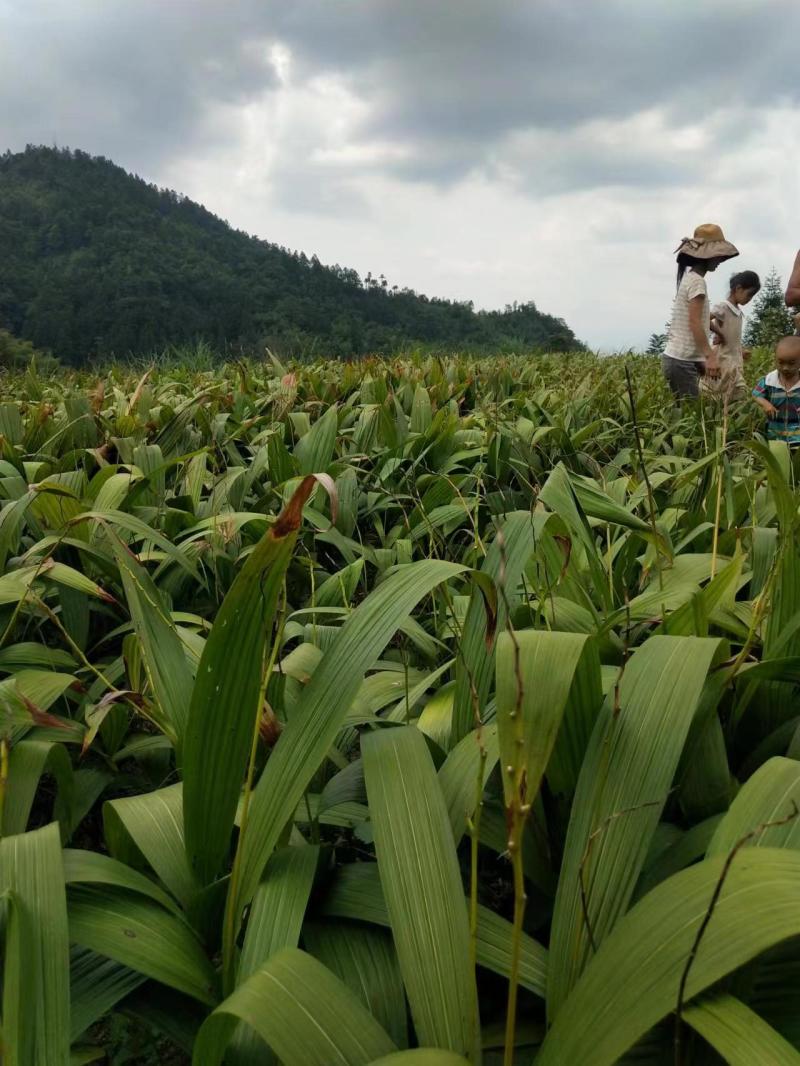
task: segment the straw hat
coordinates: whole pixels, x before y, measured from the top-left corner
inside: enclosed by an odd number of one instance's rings
[[[739,255],[738,249],[731,243],[725,239],[722,229],[718,225],[709,223],[697,227],[692,238],[683,238],[680,245],[676,250],[676,254],[685,254],[697,259],[717,259],[726,260]]]

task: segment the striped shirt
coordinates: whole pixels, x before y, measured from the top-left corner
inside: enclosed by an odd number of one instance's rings
[[[707,335],[710,327],[710,316],[706,282],[704,277],[688,268],[684,274],[675,298],[668,330],[668,337],[664,352],[669,357],[681,360],[700,361],[705,360],[705,353],[698,350],[689,322],[689,303],[696,298],[702,298],[701,321],[704,330]]]
[[[753,397],[766,400],[776,408],[778,415],[767,420],[767,439],[782,440],[790,444],[800,444],[800,380],[787,390],[782,383],[777,370],[773,370],[757,382],[752,392]]]

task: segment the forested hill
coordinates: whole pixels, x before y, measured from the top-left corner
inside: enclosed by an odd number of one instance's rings
[[[497,312],[475,312],[469,304],[429,298],[337,266],[331,266],[237,231],[190,199],[150,185],[105,159],[74,151],[30,146],[25,152],[0,156],[0,326],[75,364],[93,356],[138,354],[202,339],[221,349],[270,344],[287,353],[341,356],[394,349],[405,344],[430,343],[455,348],[568,350],[579,346],[564,321],[539,312],[532,302]]]

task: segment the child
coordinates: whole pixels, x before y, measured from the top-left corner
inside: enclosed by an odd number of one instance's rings
[[[714,224],[704,224],[695,229],[693,238],[685,238],[677,250],[677,289],[662,364],[664,375],[675,397],[694,397],[698,395],[700,377],[707,371],[712,376],[718,376],[718,358],[709,341],[710,317],[705,274],[716,269],[721,263],[740,254],[735,246],[726,240],[720,227]]]
[[[728,298],[711,309],[711,328],[715,336],[715,342],[719,365],[719,378],[704,378],[701,386],[704,393],[723,401],[744,398],[748,393],[743,374],[743,363],[750,357],[750,351],[742,348],[743,308],[761,288],[759,276],[753,271],[741,271],[730,278]]]
[[[785,441],[791,446],[800,445],[800,337],[794,335],[781,338],[776,347],[776,368],[758,381],[752,392],[754,399],[767,416],[766,434],[768,439]]]

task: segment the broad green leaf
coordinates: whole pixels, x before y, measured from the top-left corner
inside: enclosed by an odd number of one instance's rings
[[[401,567],[370,594],[348,618],[339,635],[324,656],[300,698],[270,757],[252,796],[247,832],[240,846],[242,850],[241,878],[234,912],[238,915],[253,896],[263,869],[285,825],[294,812],[308,784],[330,747],[366,673],[415,605],[437,585],[464,572],[466,567],[430,559]]]
[[[744,1003],[729,994],[704,998],[690,1006],[683,1012],[683,1018],[732,1066],[754,1066],[757,1062],[773,1066],[800,1066],[800,1052]]]
[[[519,766],[523,772],[522,802],[530,803],[536,798],[574,689],[582,686],[590,690],[598,707],[602,699],[599,657],[591,639],[580,634],[526,630],[512,634],[502,634],[498,640],[496,662],[497,684],[497,719],[501,769],[506,806],[510,806],[514,792],[514,776]]]
[[[605,700],[590,741],[575,794],[561,868],[553,918],[548,986],[548,1017],[554,1020],[592,953],[591,942],[599,946],[625,912],[644,863],[651,837],[665,805],[682,749],[709,669],[721,648],[721,641],[701,638],[654,636],[633,653],[624,670],[618,692],[612,689]],[[592,934],[586,928],[585,905]]]
[[[240,985],[281,949],[298,946],[301,930],[319,859],[319,847],[303,845],[283,848],[275,852],[267,865],[264,877],[253,898],[237,973],[237,985]],[[231,1053],[236,1064],[253,1062],[263,1066],[275,1060],[271,1051],[266,1048],[256,1032],[246,1025],[240,1025],[231,1040]]]
[[[209,884],[220,870],[227,854],[236,811],[257,724],[261,714],[260,698],[265,667],[265,655],[285,574],[294,549],[304,504],[316,482],[313,477],[304,478],[284,511],[248,557],[223,602],[203,651],[192,696],[183,754],[184,794],[183,810],[187,853],[190,865],[202,883]]]
[[[129,890],[148,897],[180,916],[180,911],[173,899],[156,884],[140,872],[102,853],[78,849],[63,849],[64,879],[67,884],[106,884]]]
[[[140,853],[172,894],[186,907],[192,903],[202,887],[188,865],[184,843],[182,786],[178,784],[152,792],[111,800],[104,805],[104,824],[106,840],[111,854],[124,862],[134,863]]]
[[[171,724],[179,754],[187,727],[193,679],[184,648],[177,630],[163,602],[160,592],[150,576],[125,547],[115,542],[114,550],[126,597],[148,680],[165,718]]]
[[[675,841],[669,844],[646,867],[636,888],[635,899],[637,901],[658,884],[674,874],[705,857],[708,846],[721,820],[722,815],[713,815],[680,834]]]
[[[319,858],[319,848],[314,846],[300,846],[281,849],[274,854],[267,865],[263,879],[254,897],[250,911],[238,972],[239,983],[251,975],[279,949],[297,946],[308,900],[311,892]]]
[[[794,815],[800,808],[800,762],[782,757],[775,757],[768,760],[745,782],[720,822],[708,847],[708,857],[726,854],[752,832],[752,837],[745,841],[746,846],[800,848],[800,817]],[[783,825],[768,825],[775,822],[783,822]]]
[[[276,954],[241,985],[211,1014],[201,1029],[195,1044],[193,1059],[194,1066],[218,1066],[238,1021],[245,1022],[270,1046],[285,1066],[364,1066],[396,1049],[389,1037],[372,1016],[338,978],[312,957],[296,949],[286,948]]]
[[[390,924],[376,863],[350,863],[340,869],[323,903],[323,914],[384,925]],[[479,904],[477,928],[477,961],[479,965],[506,978],[510,975],[512,924],[487,907]],[[520,950],[520,984],[540,997],[544,997],[548,952],[529,935],[523,933]]]
[[[4,1066],[67,1066],[69,1055],[69,953],[66,900],[58,825],[53,823],[39,830],[0,839],[0,892],[6,904],[2,1037]]]
[[[73,774],[71,761],[64,745],[52,742],[24,739],[15,744],[9,755],[5,798],[3,806],[2,836],[6,836],[25,832],[42,775],[47,772],[52,774],[58,783],[60,804],[58,809],[63,813],[65,821],[61,828],[62,838],[66,836],[67,824],[72,805]]]
[[[485,607],[480,591],[476,588],[472,593],[459,647],[456,669],[456,688],[452,721],[451,744],[458,743],[475,725],[475,699],[478,711],[482,714],[488,699],[494,668],[494,651],[487,648],[487,623]],[[481,566],[481,572],[497,584],[502,577],[504,596],[500,598],[498,607],[497,630],[502,632],[506,619],[506,601],[512,609],[520,598],[518,587],[524,568],[552,517],[548,514],[520,512],[509,514],[491,545]]]
[[[399,1047],[407,1047],[407,1005],[397,956],[391,934],[386,930],[362,923],[326,922],[317,921],[304,924],[303,939],[306,950],[332,971],[363,1003]]]
[[[466,735],[450,752],[438,772],[438,780],[446,805],[455,843],[458,844],[475,812],[476,806],[485,785],[497,763],[499,752],[496,723],[489,724]],[[481,776],[480,786],[478,780],[479,772]]]
[[[332,405],[325,413],[314,422],[309,431],[298,440],[294,450],[294,455],[298,463],[298,473],[304,475],[326,471],[332,461],[338,425],[338,414],[336,406]]]
[[[138,972],[155,979],[204,1003],[213,1005],[216,998],[216,974],[195,936],[183,921],[146,897],[107,885],[99,889],[90,885],[81,885],[70,888],[68,903],[70,941],[116,961]]]
[[[617,925],[598,950],[557,1015],[536,1060],[536,1066],[561,1066],[565,1063],[591,1062],[593,1066],[611,1066],[661,1019],[675,1009],[679,985],[699,928],[705,919],[727,858],[717,855],[673,876],[645,896]],[[741,850],[731,865],[686,982],[686,1002],[771,946],[800,933],[800,855],[784,849],[754,848]]]
[[[74,1042],[121,1000],[145,981],[145,976],[123,965],[87,949],[74,946],[70,954],[70,1040]]]
[[[363,736],[362,753],[381,882],[417,1036],[422,1045],[441,1047],[463,1054],[473,1050],[477,1020],[477,995],[469,964],[469,929],[460,872],[447,810],[423,735],[411,727],[398,727]]]

